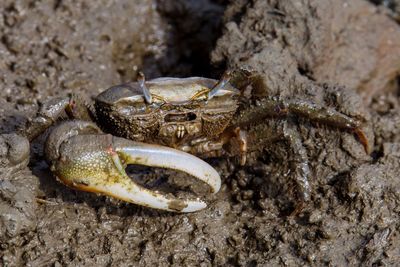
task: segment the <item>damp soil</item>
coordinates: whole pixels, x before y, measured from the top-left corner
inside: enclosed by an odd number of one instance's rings
[[[70,190],[56,181],[43,157],[42,148],[45,135],[32,142],[29,166],[16,172],[0,171],[0,266],[328,266],[395,266],[400,260],[400,34],[398,1],[329,0],[289,1],[274,0],[234,1],[191,0],[171,1],[4,1],[0,3],[0,127],[1,133],[13,132],[35,114],[40,104],[50,98],[78,92],[92,96],[115,84],[136,79],[136,69],[142,69],[149,78],[199,76],[218,78],[225,69],[246,66],[259,72],[263,89],[259,97],[272,96],[311,101],[340,111],[362,121],[371,147],[371,154],[367,156],[361,144],[352,133],[295,118],[262,122],[258,130],[268,132],[278,125],[289,125],[299,133],[309,161],[310,169],[311,198],[300,213],[293,214],[299,195],[293,176],[290,151],[284,141],[265,144],[249,155],[246,165],[240,166],[235,158],[220,158],[207,160],[220,172],[223,183],[221,191],[215,195],[209,195],[204,185],[180,173],[167,172],[161,169],[133,168],[130,172],[144,184],[171,192],[182,188],[206,199],[209,204],[207,209],[191,214],[179,214],[157,211],[121,202],[107,197]],[[0,156],[7,157],[7,142],[0,144]]]

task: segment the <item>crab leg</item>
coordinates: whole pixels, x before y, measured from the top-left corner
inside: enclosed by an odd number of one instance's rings
[[[208,164],[195,156],[167,147],[136,142],[125,139],[103,134],[80,134],[72,136],[68,134],[60,134],[65,128],[79,133],[79,123],[89,124],[85,122],[66,122],[67,126],[61,124],[61,129],[55,129],[50,135],[46,147],[46,155],[51,164],[52,171],[66,185],[80,190],[104,194],[132,203],[157,209],[179,212],[193,212],[205,208],[206,204],[200,200],[184,200],[155,191],[149,190],[135,183],[125,172],[125,167],[129,164],[136,164],[174,169],[185,172],[203,181],[209,185],[214,193],[220,189],[221,181],[218,173]],[[59,151],[57,159],[52,151]],[[63,138],[64,135],[66,139],[60,142],[59,138]],[[58,148],[54,147],[59,144]]]
[[[307,119],[313,122],[324,124],[340,129],[347,130],[355,134],[364,148],[367,154],[370,154],[371,148],[366,135],[361,128],[361,122],[331,108],[327,108],[308,101],[294,100],[283,101],[276,98],[265,98],[254,107],[249,112],[241,114],[238,118],[239,118],[235,125],[244,126],[250,122],[258,122],[263,120],[267,117],[287,117],[294,116]]]
[[[28,140],[31,141],[37,137],[61,118],[65,114],[67,114],[69,118],[74,119],[87,120],[91,120],[91,115],[89,110],[85,102],[84,96],[71,94],[70,96],[64,97],[55,98],[45,102],[41,105],[35,117],[28,120],[25,126],[18,129],[18,133],[23,136],[27,137]]]

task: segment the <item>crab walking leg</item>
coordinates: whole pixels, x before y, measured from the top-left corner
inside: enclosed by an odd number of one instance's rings
[[[248,136],[247,141],[248,151],[254,151],[262,149],[267,144],[272,144],[281,141],[285,141],[287,145],[287,148],[290,152],[291,158],[289,158],[291,174],[297,186],[297,190],[298,202],[295,209],[291,215],[299,214],[304,206],[306,202],[310,201],[311,195],[311,186],[309,182],[309,178],[311,174],[310,168],[308,162],[307,152],[304,146],[303,146],[301,137],[295,127],[293,123],[282,122],[277,127],[272,127],[260,124],[259,125],[255,125],[248,130],[247,134]]]
[[[91,120],[92,116],[88,107],[86,103],[85,97],[81,95],[72,94],[65,97],[60,97],[48,100],[41,105],[37,113],[31,118],[29,118],[25,124],[17,129],[17,133],[26,137],[30,142],[36,138],[40,135],[47,129],[61,119],[63,115],[67,114],[69,118],[74,119],[87,120]]]
[[[371,148],[367,137],[361,127],[361,122],[331,108],[328,108],[321,106],[309,101],[299,100],[290,100],[284,101],[277,98],[266,98],[258,102],[257,106],[252,107],[249,112],[241,114],[235,122],[235,125],[242,126],[248,124],[248,122],[260,122],[269,117],[289,117],[293,116],[307,119],[313,122],[324,124],[340,129],[348,130],[356,135],[367,154],[370,154]]]
[[[287,142],[292,151],[293,155],[292,163],[294,164],[293,169],[296,181],[299,188],[298,192],[300,200],[297,210],[301,210],[302,204],[310,200],[311,190],[310,185],[308,179],[310,175],[310,169],[309,169],[307,153],[302,143],[301,137],[297,131],[292,124],[285,123],[283,126],[283,132],[284,138]]]
[[[217,172],[209,165],[203,161],[189,154],[169,148],[155,145],[149,145],[107,135],[97,135],[87,134],[72,136],[65,140],[58,149],[60,157],[56,160],[51,161],[51,167],[58,179],[68,186],[76,189],[108,195],[132,203],[157,209],[178,212],[193,212],[205,208],[206,204],[199,200],[185,200],[165,195],[156,191],[149,190],[137,184],[125,173],[126,164],[138,164],[170,168],[186,172],[206,182],[212,187],[214,192],[218,191],[220,187],[220,178]]]

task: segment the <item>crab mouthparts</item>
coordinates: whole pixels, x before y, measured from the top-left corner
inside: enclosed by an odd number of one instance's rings
[[[197,117],[196,113],[192,112],[188,112],[184,113],[180,113],[168,114],[164,117],[164,121],[167,122],[181,122],[192,121],[196,119]]]

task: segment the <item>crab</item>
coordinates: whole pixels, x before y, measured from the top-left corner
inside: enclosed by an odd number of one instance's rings
[[[34,139],[66,113],[71,120],[60,123],[52,129],[45,142],[45,154],[51,170],[62,183],[76,189],[103,194],[125,201],[157,209],[178,212],[191,212],[206,208],[206,203],[199,199],[182,199],[147,189],[137,184],[127,175],[125,168],[130,164],[163,167],[185,172],[201,180],[210,186],[212,192],[216,193],[220,189],[221,181],[218,172],[201,158],[225,156],[238,156],[242,165],[246,163],[246,154],[272,141],[283,137],[292,149],[296,165],[296,179],[301,204],[310,199],[309,170],[306,153],[296,129],[285,124],[281,132],[258,131],[264,120],[271,118],[301,117],[341,129],[353,132],[368,153],[368,141],[361,127],[361,122],[333,109],[324,107],[302,100],[287,100],[274,97],[244,97],[244,89],[258,82],[261,77],[249,69],[239,69],[232,71],[226,71],[219,80],[199,77],[181,78],[159,78],[147,81],[141,72],[137,81],[111,87],[95,97],[92,104],[88,105],[79,97],[73,95],[51,100],[43,105],[35,118],[31,119],[22,132],[30,140]]]

